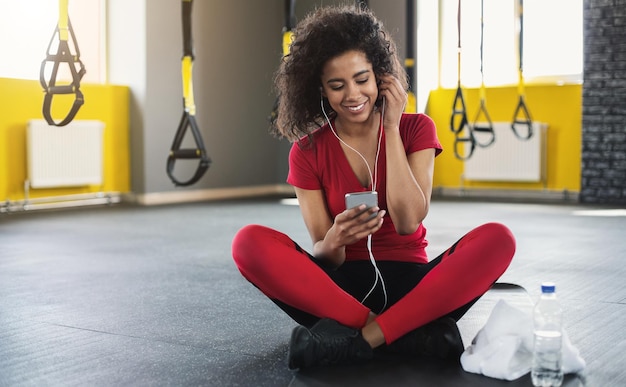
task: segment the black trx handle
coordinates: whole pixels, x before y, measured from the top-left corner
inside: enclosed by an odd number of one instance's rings
[[[481,98],[479,109],[474,120],[473,131],[479,133],[484,133],[487,140],[483,142],[478,141],[478,136],[475,136],[476,144],[477,145],[484,148],[492,145],[495,141],[495,135],[493,123],[490,117],[486,108],[485,100]]]
[[[524,96],[520,95],[516,109],[514,113],[513,120],[511,126],[513,133],[514,131],[515,136],[522,140],[527,140],[531,138],[533,134],[533,129],[531,117],[527,107],[524,100]],[[525,128],[526,130],[523,136],[520,132],[520,129],[522,129]]]
[[[461,132],[468,123],[466,107],[463,95],[463,91],[460,85],[457,88],[452,108],[452,113],[450,121],[450,128],[453,133],[457,134]]]
[[[476,146],[476,141],[472,130],[470,126],[467,126],[467,130],[468,132],[467,136],[463,137],[459,134],[456,135],[454,145],[454,153],[456,158],[463,161],[468,160],[473,154],[475,150]],[[471,144],[469,150],[463,145],[467,143]]]
[[[474,132],[486,134],[487,140],[484,142],[478,141],[478,136],[475,136],[476,145],[483,147],[487,147],[495,142],[495,134],[493,124],[486,107],[486,89],[484,81],[484,61],[483,57],[484,39],[484,0],[481,0],[481,28],[480,51],[480,61],[481,85],[479,93],[480,95],[480,105],[474,120],[473,127]]]
[[[195,116],[195,106],[193,94],[192,70],[194,57],[191,25],[192,3],[193,0],[182,0],[183,49],[182,69],[183,87],[183,98],[184,110],[171,147],[166,166],[168,176],[176,186],[188,186],[197,182],[204,174],[210,165],[211,161],[207,154],[200,131],[197,124]],[[195,173],[188,181],[180,181],[173,176],[175,161],[178,159],[200,159],[199,163]],[[197,148],[180,149],[188,127],[191,131]]]
[[[204,174],[209,167],[211,162],[204,147],[202,138],[194,115],[190,115],[188,111],[184,111],[173,142],[167,161],[167,174],[176,186],[188,186],[197,182]],[[176,159],[201,159],[195,173],[189,180],[181,182],[173,176],[174,167]],[[190,148],[180,149],[184,137],[187,129],[190,128],[196,144],[199,145],[197,149]]]
[[[49,125],[60,126],[65,126],[71,122],[84,102],[84,98],[83,94],[80,90],[80,82],[86,71],[84,66],[80,59],[80,53],[75,36],[68,14],[68,0],[59,0],[59,19],[56,27],[48,46],[46,53],[46,57],[42,62],[40,70],[40,82],[45,92],[42,110],[43,116]],[[75,94],[75,99],[73,104],[65,118],[58,122],[53,119],[51,113],[51,109],[53,96],[58,94]],[[62,63],[67,63],[71,74],[72,80],[70,84],[62,85],[56,85],[59,66]],[[46,82],[45,75],[45,70],[48,61],[53,63],[50,80]],[[59,38],[57,52],[56,54],[51,54],[54,39],[57,34]],[[68,40],[71,37],[75,54],[72,54]],[[79,65],[79,70],[75,67]]]
[[[523,0],[519,0],[519,21],[520,25],[519,36],[519,42],[518,53],[519,57],[518,80],[518,90],[519,98],[513,117],[511,128],[516,137],[522,140],[527,140],[531,138],[533,134],[532,122],[530,114],[525,102],[524,94],[523,63]],[[520,129],[522,128],[526,128],[524,135],[522,135]]]

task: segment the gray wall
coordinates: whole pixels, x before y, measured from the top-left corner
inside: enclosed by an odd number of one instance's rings
[[[201,180],[190,187],[176,188],[168,178],[165,168],[167,156],[182,113],[182,83],[181,79],[182,29],[180,1],[164,0],[109,0],[107,4],[108,22],[108,77],[110,83],[131,85],[131,166],[132,192],[138,195],[179,190],[196,190],[284,184],[287,172],[287,156],[290,144],[269,135],[267,118],[273,106],[272,77],[282,53],[282,29],[284,21],[284,0],[226,0],[194,1],[192,26],[195,52],[193,82],[198,121],[212,165]],[[386,1],[379,0],[368,3],[397,39],[402,53],[405,0]],[[316,6],[353,1],[299,0],[295,9],[298,20]],[[181,160],[177,162],[176,175],[183,181],[194,173],[197,161]]]

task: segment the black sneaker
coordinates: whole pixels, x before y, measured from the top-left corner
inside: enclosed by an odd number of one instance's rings
[[[359,331],[342,325],[332,319],[322,319],[310,329],[303,326],[297,326],[292,332],[289,353],[289,369],[301,369],[314,366],[361,363],[373,358],[373,351],[369,344],[364,339]]]
[[[452,363],[458,364],[464,349],[463,341],[455,321],[451,318],[441,318],[416,329],[410,332],[384,348],[384,352],[395,354],[408,355],[420,357],[434,357]]]

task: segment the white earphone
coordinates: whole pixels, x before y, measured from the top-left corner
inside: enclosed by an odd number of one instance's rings
[[[365,157],[357,150],[348,144],[339,137],[332,124],[325,110],[323,96],[322,94],[320,103],[323,114],[327,121],[332,132],[339,141],[348,148],[357,153],[364,162],[368,170],[370,177],[371,190],[376,192],[377,182],[377,167],[382,139],[383,130],[382,125],[384,114],[385,104],[385,100],[383,97],[380,123],[379,128],[379,136],[375,160],[374,173],[372,171]],[[371,288],[361,301],[362,304],[369,297],[376,287],[379,279],[380,279],[384,297],[384,304],[379,313],[385,310],[388,300],[386,288],[382,275],[376,264],[374,256],[372,252],[372,234],[368,235],[367,245],[370,261],[374,267],[375,279]]]

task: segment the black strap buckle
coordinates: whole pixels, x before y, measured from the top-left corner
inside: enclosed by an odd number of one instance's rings
[[[40,72],[40,83],[44,89],[45,93],[43,104],[42,112],[45,119],[49,125],[60,126],[64,126],[70,123],[74,118],[80,108],[84,103],[84,98],[83,94],[80,90],[80,82],[86,71],[84,66],[80,58],[80,53],[71,24],[68,17],[68,28],[74,47],[76,54],[72,54],[67,40],[59,39],[57,53],[53,54],[50,53],[54,40],[55,35],[60,34],[59,26],[56,27],[48,46],[46,58],[42,62]],[[65,118],[58,122],[53,119],[51,114],[52,100],[55,94],[75,94],[75,99],[71,108]],[[72,77],[71,83],[64,85],[56,85],[59,66],[62,63],[67,63]],[[53,65],[49,82],[45,80],[45,71],[47,62],[52,62]],[[80,66],[78,71],[76,65]]]

